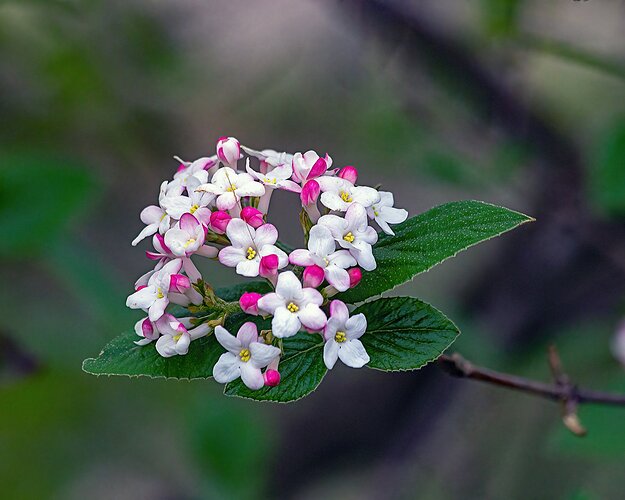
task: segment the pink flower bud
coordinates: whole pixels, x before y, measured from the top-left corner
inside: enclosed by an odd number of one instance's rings
[[[358,172],[356,168],[352,166],[347,166],[342,169],[338,172],[338,177],[342,178],[354,184],[356,183],[358,175]]]
[[[159,336],[157,331],[156,333],[152,322],[147,318],[145,318],[141,324],[141,330],[144,338],[153,340],[154,339]]]
[[[362,272],[360,268],[356,267],[348,269],[348,273],[350,278],[350,288],[352,288],[358,285],[362,278]]]
[[[327,170],[327,161],[323,158],[318,158],[312,167],[307,177],[307,179],[311,180],[324,174]]]
[[[316,180],[309,180],[304,186],[301,191],[300,195],[302,206],[306,206],[314,204],[319,196],[320,192],[320,186]]]
[[[138,287],[137,285],[135,291],[139,291],[145,288],[147,288],[147,285],[139,285]]]
[[[221,137],[217,143],[217,156],[222,162],[228,166],[235,168],[237,161],[241,158],[240,149],[240,143],[235,137]]]
[[[259,315],[258,301],[262,296],[261,294],[254,292],[245,292],[240,298],[239,303],[242,310],[246,313],[252,315]]]
[[[185,293],[185,291],[189,289],[191,285],[188,277],[184,275],[180,274],[171,274],[170,279],[169,292]]]
[[[257,228],[264,224],[263,213],[259,210],[250,206],[248,206],[243,208],[240,215],[242,219],[254,228]]]
[[[315,265],[311,265],[306,267],[303,273],[303,286],[315,288],[321,285],[324,280],[325,273],[323,269],[319,266]]]
[[[219,210],[211,213],[209,225],[214,232],[218,234],[224,234],[229,223],[232,218],[227,212]]]
[[[261,258],[259,268],[259,272],[260,276],[268,279],[274,284],[277,279],[279,262],[278,256],[274,254],[270,254]]]
[[[277,386],[280,382],[281,377],[279,371],[271,369],[267,369],[263,375],[265,385],[268,386],[273,387]]]

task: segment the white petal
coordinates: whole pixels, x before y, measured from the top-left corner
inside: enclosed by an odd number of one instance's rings
[[[247,249],[248,247],[253,246],[253,239],[255,235],[255,230],[240,218],[234,218],[227,224],[226,233],[233,246],[240,248]]]
[[[253,365],[250,361],[246,363],[241,363],[240,368],[241,378],[243,382],[249,389],[254,390],[258,390],[264,386],[264,379],[261,370]]]
[[[350,285],[350,278],[348,272],[344,269],[335,265],[330,265],[325,268],[325,277],[329,284],[335,287],[338,291],[342,292],[348,290]]]
[[[351,254],[356,258],[358,264],[362,267],[367,271],[373,271],[377,266],[375,259],[373,255],[371,245],[364,242],[354,242],[354,246],[356,251]]]
[[[132,242],[132,246],[136,246],[139,242],[145,238],[154,234],[158,231],[159,225],[158,223],[154,223],[147,226],[142,230]]]
[[[235,337],[228,332],[225,328],[221,326],[217,326],[214,331],[215,337],[220,344],[227,350],[233,354],[238,355],[242,347],[240,340]]]
[[[289,256],[289,260],[292,264],[300,266],[309,266],[315,264],[311,256],[310,251],[303,249],[295,249]]]
[[[241,248],[237,248],[230,246],[222,249],[219,253],[219,261],[226,266],[231,267],[235,267],[242,261],[246,260],[245,250]]]
[[[305,306],[309,304],[313,304],[319,306],[321,306],[323,302],[323,297],[320,292],[313,288],[303,288],[301,293],[301,297],[300,301],[302,306]]]
[[[274,245],[264,245],[259,251],[261,257],[269,255],[276,255],[278,258],[278,268],[281,269],[289,264],[289,259],[286,253]]]
[[[168,336],[162,336],[157,340],[156,345],[156,349],[160,356],[167,358],[175,356],[177,353],[175,349],[175,342],[171,336],[167,335]]]
[[[232,192],[227,192],[218,196],[216,203],[219,210],[229,210],[233,208],[237,205],[238,199],[236,195]]]
[[[265,245],[273,245],[277,241],[278,237],[278,232],[276,228],[271,224],[264,224],[257,228],[255,233],[254,240],[257,248],[261,248]]]
[[[251,343],[257,342],[258,336],[258,332],[256,324],[252,322],[245,322],[239,329],[237,334],[237,338],[241,344],[242,348],[248,348]]]
[[[327,227],[330,231],[333,237],[338,240],[342,240],[342,238],[347,228],[347,221],[341,217],[334,215],[325,215],[320,217],[317,224]]]
[[[258,307],[264,311],[270,314],[274,314],[275,310],[280,307],[286,307],[286,301],[280,296],[276,293],[270,293],[265,295],[258,300]]]
[[[356,339],[361,337],[365,333],[367,326],[367,322],[366,318],[364,314],[360,313],[351,317],[346,321],[345,326],[346,335],[348,339]]]
[[[303,308],[297,314],[302,325],[311,330],[318,331],[323,329],[327,322],[327,318],[324,312],[316,304],[309,304]]]
[[[335,251],[335,242],[331,232],[328,228],[321,225],[316,225],[311,228],[309,235],[308,249],[313,253],[323,258]]]
[[[249,347],[251,355],[250,363],[252,363],[258,368],[264,368],[281,353],[280,349],[274,346],[260,343],[258,342],[252,342]]]
[[[332,210],[344,212],[349,208],[350,204],[344,201],[337,193],[330,191],[321,194],[320,199],[321,203],[325,206]]]
[[[257,197],[262,196],[265,192],[265,187],[260,183],[256,181],[247,183],[239,188],[235,190],[236,195],[240,197],[251,196]]]
[[[154,322],[158,320],[164,313],[166,308],[169,303],[169,299],[166,297],[162,297],[164,298],[157,299],[150,307],[148,311],[148,316],[150,321]]]
[[[240,364],[238,357],[229,352],[221,355],[213,369],[213,376],[216,382],[221,383],[228,383],[236,379],[241,375]]]
[[[132,294],[128,297],[126,302],[126,306],[132,309],[147,309],[153,304],[157,297],[157,292],[156,287],[148,286]]]
[[[344,269],[355,266],[357,262],[354,258],[348,251],[344,250],[339,250],[328,255],[328,259],[330,263]]]
[[[297,316],[286,309],[286,307],[278,307],[275,311],[273,320],[272,321],[272,332],[275,337],[284,338],[295,335],[301,329],[301,323]]]
[[[277,283],[276,288],[276,292],[282,297],[287,300],[293,298],[301,292],[302,286],[299,280],[292,271],[287,271],[279,274]]]
[[[401,209],[392,207],[381,207],[379,211],[380,215],[380,218],[384,219],[387,223],[394,224],[398,224],[405,221],[408,217],[408,213],[405,209]]]
[[[392,192],[380,191],[379,190],[380,200],[376,205],[378,205],[381,207],[392,207],[394,204],[394,198]]]
[[[245,258],[236,265],[236,270],[237,274],[247,277],[255,277],[259,275],[259,271],[260,263],[259,259],[254,259],[250,260]]]
[[[331,319],[332,319],[337,321],[337,330],[340,326],[341,329],[345,328],[345,325],[349,318],[349,311],[345,303],[339,300],[333,300],[330,305],[330,309]]]
[[[354,368],[360,368],[370,361],[369,356],[360,340],[355,339],[353,340],[349,340],[343,343],[339,347],[338,356],[345,365]]]
[[[336,362],[338,358],[339,350],[339,345],[334,339],[330,339],[325,343],[323,353],[323,357],[325,365],[328,369],[332,369]]]
[[[173,197],[168,197],[164,199],[161,203],[166,210],[169,215],[175,219],[180,219],[184,213],[188,213],[192,205],[192,202],[190,198],[185,196],[177,196]]]
[[[316,179],[319,184],[321,191],[326,192],[333,192],[337,193],[342,190],[348,190],[352,188],[353,184],[346,180],[339,177],[334,177],[325,175],[327,176],[321,176]]]
[[[183,333],[177,342],[175,342],[174,349],[178,355],[187,355],[188,351],[191,341],[191,336],[187,333]]]
[[[374,204],[380,200],[379,192],[375,189],[370,187],[362,186],[352,188],[351,194],[354,201],[360,204],[364,207],[368,207]]]
[[[159,223],[163,215],[163,211],[160,207],[153,205],[147,207],[142,210],[140,216],[140,220],[145,224],[150,224]]]
[[[189,237],[188,233],[180,229],[173,228],[167,231],[164,238],[165,239],[165,243],[170,249],[173,254],[179,257],[186,256],[186,249],[185,245],[188,241]]]

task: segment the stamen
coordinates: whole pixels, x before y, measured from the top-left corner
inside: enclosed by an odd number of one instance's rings
[[[348,242],[351,243],[353,243],[355,239],[355,237],[352,233],[351,231],[344,235],[343,239]]]
[[[291,302],[287,305],[287,308],[290,312],[295,313],[299,311],[299,308],[295,303]]]
[[[341,199],[345,202],[347,203],[351,203],[353,200],[350,194],[351,193],[349,193],[345,191],[341,191],[340,194]]]
[[[237,189],[236,185],[231,183],[231,184],[227,189],[228,192],[233,192]]]
[[[182,333],[178,334],[174,336],[173,335],[173,340],[176,342],[178,342],[181,337],[182,337]]]
[[[244,362],[248,362],[251,358],[251,355],[249,349],[242,349],[239,354],[240,359]]]
[[[184,248],[186,248],[191,245],[195,243],[196,241],[197,240],[192,238],[188,240],[187,241],[184,245],[183,244]]]
[[[247,258],[248,260],[252,260],[256,257],[257,253],[252,247],[248,247],[247,252]]]
[[[334,338],[337,343],[342,343],[346,342],[347,339],[346,334],[344,331],[337,331]]]
[[[192,214],[193,214],[199,209],[199,205],[195,204],[190,208],[189,212]]]
[[[164,295],[161,288],[158,288],[157,291],[157,299],[161,299],[165,296]]]

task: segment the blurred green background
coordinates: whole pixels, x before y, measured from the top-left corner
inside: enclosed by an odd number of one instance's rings
[[[590,434],[579,440],[562,427],[557,404],[469,382],[452,380],[432,366],[416,373],[390,374],[336,367],[314,395],[292,405],[269,405],[225,398],[216,383],[91,377],[80,371],[81,362],[140,317],[123,306],[134,280],[151,266],[129,243],[141,228],[139,210],[156,201],[160,180],[170,177],[177,166],[173,154],[189,159],[213,154],[217,137],[233,135],[252,148],[329,152],[337,165],[357,165],[363,184],[383,184],[412,215],[449,200],[477,198],[535,215],[537,223],[460,255],[393,293],[417,295],[448,313],[464,332],[454,348],[476,363],[547,380],[546,346],[556,342],[570,376],[587,387],[625,391],[625,373],[610,352],[610,343],[624,310],[625,272],[625,5],[622,1],[434,0],[378,3],[364,0],[153,1],[141,0],[1,0],[0,5],[0,349],[0,497],[9,499],[390,498],[548,498],[585,499],[622,498],[625,485],[625,409],[584,406],[579,413]],[[297,242],[287,197],[276,198],[270,216],[293,242]],[[204,275],[217,286],[234,282],[234,274],[209,264]]]

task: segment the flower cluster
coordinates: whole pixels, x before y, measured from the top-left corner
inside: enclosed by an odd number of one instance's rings
[[[164,357],[187,354],[191,341],[213,333],[225,351],[212,371],[216,381],[226,383],[239,378],[252,390],[280,383],[278,367],[282,352],[282,339],[293,336],[302,330],[321,336],[324,342],[323,359],[330,370],[338,359],[350,367],[363,367],[370,359],[359,339],[366,331],[367,321],[362,313],[350,317],[348,307],[339,300],[329,300],[335,295],[358,285],[364,271],[376,269],[373,247],[378,239],[378,232],[369,224],[373,220],[386,234],[394,234],[390,226],[407,219],[407,211],[393,207],[393,194],[357,184],[358,173],[355,167],[332,168],[332,158],[327,154],[322,157],[313,151],[291,154],[267,150],[258,151],[242,146],[234,137],[223,137],[217,142],[216,155],[189,162],[182,161],[172,180],[161,183],[158,204],[143,209],[140,218],[146,224],[132,244],[151,236],[153,249],[146,252],[147,258],[156,262],[154,269],[137,280],[134,293],[127,298],[127,307],[144,310],[147,315],[136,324],[137,344],[143,346],[155,341],[158,353]],[[192,259],[196,255],[215,260],[248,278],[261,277],[271,284],[273,291],[265,294],[245,292],[237,303],[226,303],[213,295]],[[275,226],[267,222],[271,196],[276,189],[298,194],[301,202],[300,217],[307,247],[286,251]],[[223,327],[226,316],[235,310],[271,319],[271,330],[259,332],[255,323],[250,321],[242,325],[235,337]],[[210,318],[176,317],[167,309],[170,304],[186,307],[190,311],[207,305],[213,308]],[[238,170],[244,160],[246,169]]]

